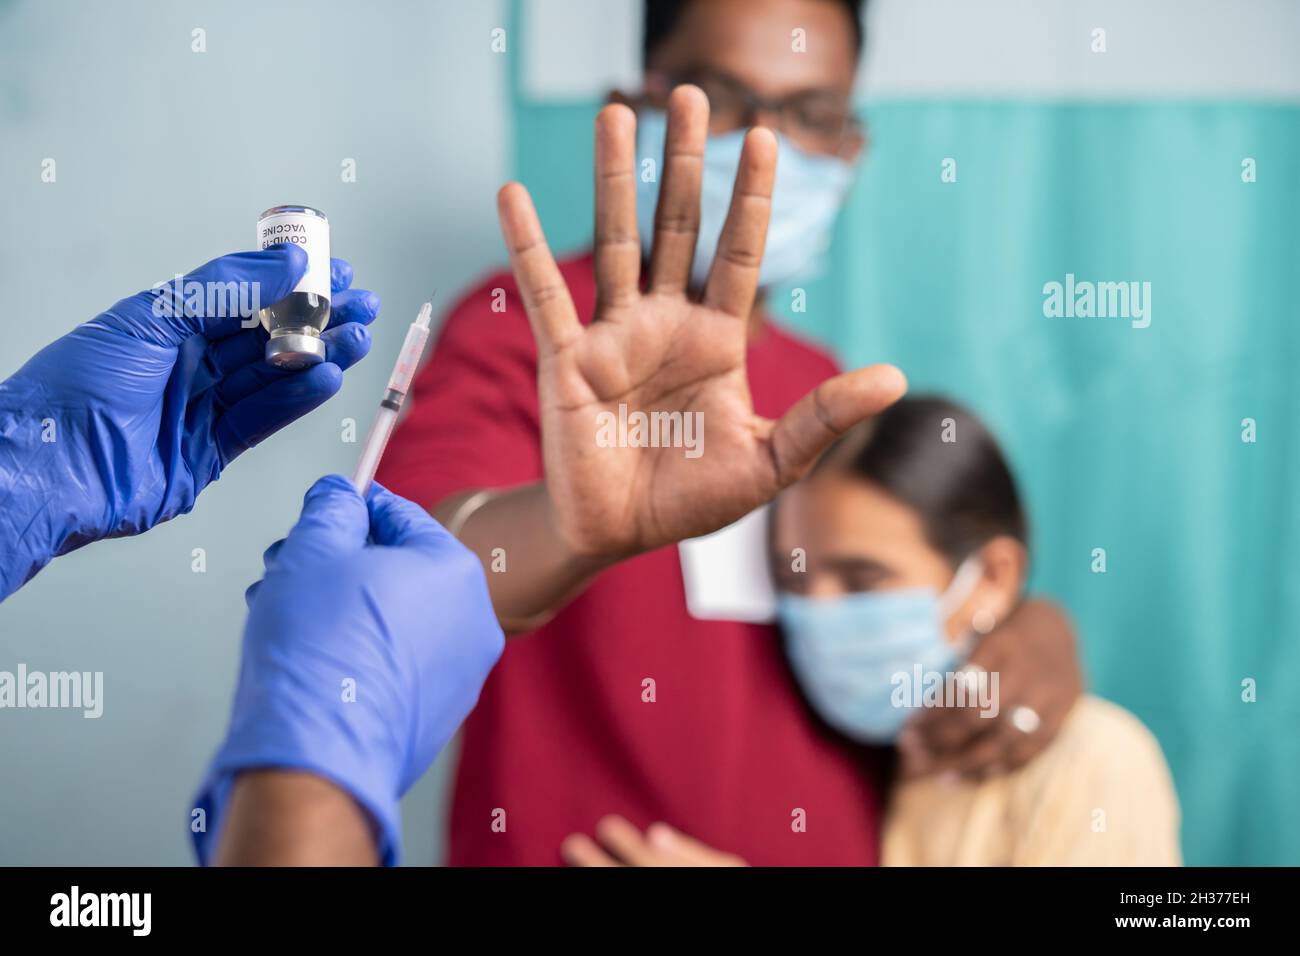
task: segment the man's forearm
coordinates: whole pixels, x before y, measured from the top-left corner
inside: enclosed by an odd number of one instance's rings
[[[486,571],[492,601],[502,628],[509,634],[531,629],[543,622],[584,587],[597,572],[610,565],[615,560],[574,554],[556,528],[545,484],[540,481],[496,494],[465,517],[459,528],[452,527],[462,542],[480,558]],[[477,492],[471,491],[451,496],[432,510],[433,516],[449,528],[464,504]]]
[[[323,778],[306,772],[272,769],[244,771],[236,778],[222,829],[215,862],[222,866],[375,866],[379,861],[375,829],[367,815],[347,792]]]

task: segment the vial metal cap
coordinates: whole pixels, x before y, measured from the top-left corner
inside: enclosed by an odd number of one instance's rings
[[[259,222],[269,216],[288,213],[296,213],[312,215],[328,223],[328,217],[320,210],[310,206],[297,204],[282,204],[264,210],[258,218]]]
[[[301,369],[321,363],[325,360],[326,350],[323,342],[318,335],[296,330],[279,334],[273,332],[265,347],[265,359],[267,363],[276,367],[289,370]]]

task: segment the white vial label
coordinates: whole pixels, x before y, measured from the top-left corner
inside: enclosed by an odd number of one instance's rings
[[[270,215],[257,222],[257,243],[259,249],[265,249],[273,245],[289,243],[301,246],[308,255],[308,270],[292,291],[311,293],[329,300],[331,295],[329,227],[328,221],[316,215],[298,212],[283,212]]]

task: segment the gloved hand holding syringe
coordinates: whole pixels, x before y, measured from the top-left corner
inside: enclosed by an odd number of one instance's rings
[[[424,302],[416,319],[409,329],[389,380],[385,393],[364,444],[353,479],[357,491],[364,496],[375,475],[380,460],[397,421],[429,336],[432,307],[431,302]]]

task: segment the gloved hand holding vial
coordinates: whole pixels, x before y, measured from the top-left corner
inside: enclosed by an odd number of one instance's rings
[[[320,323],[309,350],[319,363],[296,371],[265,363],[266,335],[250,316],[231,306],[224,293],[235,289],[237,300],[279,303],[309,277],[309,253],[295,243],[220,257],[187,274],[123,300],[46,347],[0,386],[0,543],[0,599],[13,592],[55,557],[102,538],[137,534],[191,509],[197,496],[238,455],[324,402],[341,388],[343,372],[366,355],[372,342],[367,326],[378,314],[379,298],[372,292],[351,288],[352,268],[345,260],[327,260],[325,279],[311,277],[318,309],[323,288],[327,311],[309,318]],[[333,324],[324,330],[332,304]]]

